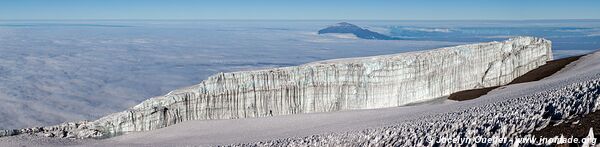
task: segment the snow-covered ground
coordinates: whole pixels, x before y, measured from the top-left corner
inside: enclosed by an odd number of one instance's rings
[[[556,74],[539,81],[518,84],[502,87],[474,100],[458,102],[392,108],[292,115],[263,118],[256,118],[225,120],[197,121],[189,121],[161,129],[130,134],[104,140],[81,140],[47,139],[25,135],[0,138],[0,145],[42,145],[59,146],[67,144],[85,146],[175,146],[198,145],[269,145],[282,146],[295,145],[338,146],[361,145],[396,145],[411,146],[424,143],[426,139],[445,137],[493,137],[522,137],[532,130],[556,123],[564,119],[594,111],[600,108],[600,52],[596,52],[572,63]]]

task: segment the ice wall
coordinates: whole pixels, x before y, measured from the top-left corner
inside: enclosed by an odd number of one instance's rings
[[[164,127],[188,120],[230,119],[302,113],[325,112],[354,109],[366,109],[399,106],[411,103],[433,99],[466,89],[503,85],[552,59],[551,42],[545,39],[530,37],[520,37],[501,42],[495,42],[466,45],[424,51],[378,56],[330,60],[305,64],[298,66],[262,70],[219,73],[197,85],[173,91],[165,95],[149,99],[125,111],[113,114],[92,122],[81,122],[67,126],[73,128],[58,134],[64,137],[86,137],[111,136],[129,132],[151,130]]]
[[[425,115],[389,126],[377,127],[354,131],[319,134],[303,137],[284,138],[258,142],[229,145],[224,146],[459,146],[558,146],[551,141],[541,141],[539,137],[531,135],[532,131],[559,124],[572,123],[564,120],[581,117],[593,112],[600,110],[600,50],[585,56],[576,61],[555,74],[545,79],[527,84],[520,84],[510,85],[483,96],[469,103],[441,106],[444,107],[451,106],[457,109],[429,115]],[[484,143],[489,138],[507,139],[483,144],[475,139],[483,139]],[[448,141],[443,139],[471,139],[471,142],[456,143],[452,140]],[[520,142],[515,140],[536,138],[535,142],[524,141]],[[568,139],[570,134],[566,134],[554,137],[554,140],[563,137]]]

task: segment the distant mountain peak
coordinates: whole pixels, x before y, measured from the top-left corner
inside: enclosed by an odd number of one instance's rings
[[[346,34],[352,34],[362,39],[381,40],[395,40],[399,39],[385,35],[365,29],[353,24],[346,22],[339,22],[341,23],[336,23],[336,24],[320,30],[319,29],[318,34],[327,34],[331,33]]]
[[[341,23],[337,23],[333,26],[337,26],[352,27],[359,27],[355,25],[347,22],[339,22]]]

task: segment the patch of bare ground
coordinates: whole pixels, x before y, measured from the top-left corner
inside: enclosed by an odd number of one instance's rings
[[[521,76],[516,78],[507,85],[529,82],[540,80],[553,74],[559,71],[567,65],[579,59],[582,55],[576,56],[550,61],[543,65],[533,70],[532,70]],[[481,96],[486,94],[490,91],[501,86],[495,86],[493,87],[488,87],[484,88],[467,90],[456,92],[450,95],[448,99],[452,100],[461,101],[475,99]]]
[[[580,140],[588,135],[590,128],[593,128],[594,135],[595,138],[600,139],[600,111],[596,111],[591,113],[578,117],[567,120],[564,122],[559,124],[546,127],[540,130],[534,131],[531,135],[541,138],[551,138],[562,135],[566,138],[572,137],[577,138]],[[579,59],[582,55],[550,61],[546,64],[535,69],[511,81],[508,85],[528,82],[540,80],[553,74],[559,71],[569,64]],[[496,87],[491,87],[461,91],[451,94],[447,99],[461,101],[475,99],[486,94],[490,91],[502,86],[494,86]],[[561,144],[555,146],[581,146],[581,144]]]

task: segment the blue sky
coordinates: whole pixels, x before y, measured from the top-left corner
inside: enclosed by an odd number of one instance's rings
[[[600,1],[596,0],[454,0],[215,0],[209,1],[197,0],[68,0],[0,0],[0,20],[25,19],[287,19],[351,19],[374,20],[444,20],[467,19],[577,19],[600,19]]]

